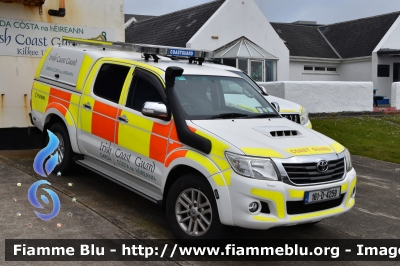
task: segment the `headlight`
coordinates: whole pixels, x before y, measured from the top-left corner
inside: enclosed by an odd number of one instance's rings
[[[344,152],[346,167],[347,172],[349,172],[352,168],[351,154],[350,153],[347,148],[346,150],[345,148]]]
[[[309,116],[308,110],[305,108],[302,109],[301,118],[301,124],[304,125],[308,123],[309,119],[308,115]]]
[[[226,156],[228,161],[235,172],[241,175],[248,177],[259,179],[265,179],[269,180],[278,181],[279,180],[273,162],[269,159],[256,158],[252,157],[242,156],[226,152]]]

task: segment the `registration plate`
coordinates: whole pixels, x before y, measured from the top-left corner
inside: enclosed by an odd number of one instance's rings
[[[336,187],[334,188],[327,189],[321,190],[319,190],[308,192],[305,193],[305,204],[315,203],[318,202],[330,200],[335,199],[340,197],[340,187]]]

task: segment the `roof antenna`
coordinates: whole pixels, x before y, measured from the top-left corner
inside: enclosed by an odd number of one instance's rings
[[[154,60],[155,63],[158,63],[159,59],[160,59],[157,55],[153,54],[151,55]]]

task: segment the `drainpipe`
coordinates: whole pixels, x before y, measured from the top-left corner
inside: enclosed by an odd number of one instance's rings
[[[52,9],[48,10],[48,14],[51,16],[64,17],[66,15],[65,4],[65,0],[60,0],[59,3],[59,8],[58,10],[54,10]]]

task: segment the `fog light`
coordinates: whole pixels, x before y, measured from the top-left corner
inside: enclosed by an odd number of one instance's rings
[[[255,202],[252,202],[249,206],[249,210],[251,213],[255,213],[259,208],[259,203]]]

